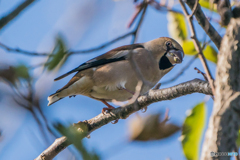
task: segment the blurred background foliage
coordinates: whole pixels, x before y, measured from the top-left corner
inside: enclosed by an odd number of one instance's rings
[[[186,56],[183,64],[174,70],[163,79],[166,87],[195,78],[203,78],[193,70],[194,66],[201,67],[193,42],[190,37],[187,21],[181,10],[178,1],[152,1],[148,5],[145,16],[143,12],[142,0],[128,1],[124,0],[116,1],[105,0],[101,2],[96,0],[76,2],[72,0],[62,1],[33,1],[20,13],[0,30],[0,51],[1,57],[0,64],[0,101],[1,105],[0,120],[0,159],[34,159],[58,137],[65,134],[74,144],[55,158],[58,159],[86,159],[90,160],[107,159],[143,159],[147,158],[154,159],[164,159],[168,158],[181,160],[183,159],[198,160],[204,131],[212,109],[205,106],[212,106],[212,100],[206,101],[205,95],[197,94],[187,96],[174,100],[152,105],[146,113],[136,113],[126,121],[121,121],[115,125],[108,125],[91,134],[91,139],[78,140],[84,137],[69,125],[75,122],[91,118],[100,113],[101,107],[99,103],[82,96],[78,96],[74,99],[67,99],[50,107],[46,107],[46,97],[68,81],[59,82],[52,84],[54,77],[74,68],[89,59],[115,47],[133,42],[144,42],[158,37],[169,36],[177,40],[183,47]],[[194,19],[197,32],[204,54],[210,65],[211,72],[215,73],[218,51]],[[219,16],[216,11],[216,7],[208,0],[200,0],[199,2],[204,11],[221,35],[225,32],[225,28],[218,23]],[[0,5],[0,21],[10,14],[23,0],[1,0]],[[177,79],[171,80],[174,74],[179,74]],[[167,107],[171,110],[167,110],[164,117],[163,112]],[[179,136],[181,141],[176,140]],[[187,111],[187,116],[183,113]]]

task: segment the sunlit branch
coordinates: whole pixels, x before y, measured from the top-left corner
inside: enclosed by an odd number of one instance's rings
[[[169,88],[161,89],[157,89],[151,90],[147,93],[145,95],[141,96],[137,99],[137,103],[127,105],[127,106],[115,108],[109,113],[102,114],[102,113],[91,119],[82,122],[78,122],[75,126],[83,126],[87,128],[87,131],[83,130],[88,134],[89,134],[94,131],[107,124],[118,119],[125,119],[130,115],[135,112],[142,109],[155,102],[161,102],[159,101],[169,100],[185,95],[195,93],[201,93],[209,95],[212,95],[212,91],[210,86],[208,82],[197,79],[194,79],[194,80],[179,84],[175,86]],[[38,156],[35,160],[49,160],[53,159],[56,155],[66,148],[70,143],[65,136],[55,140],[51,146],[50,146]],[[77,130],[81,130],[81,128]]]

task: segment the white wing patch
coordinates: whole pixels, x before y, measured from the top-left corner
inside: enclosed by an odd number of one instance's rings
[[[105,88],[105,90],[109,91],[113,91],[118,90],[121,88],[125,88],[126,80],[122,80],[124,81],[121,81],[117,84],[107,85]]]

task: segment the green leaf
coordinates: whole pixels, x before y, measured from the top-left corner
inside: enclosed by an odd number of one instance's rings
[[[186,156],[187,160],[197,160],[199,159],[199,155],[200,145],[202,137],[205,124],[206,116],[206,110],[205,103],[201,102],[203,103],[200,103],[193,108],[190,113],[186,118],[184,122],[182,133],[182,144],[184,155]]]
[[[212,46],[208,45],[207,45],[205,49],[204,48],[203,53],[206,59],[212,62],[217,63],[217,56],[218,56],[217,52]]]
[[[199,5],[200,3],[201,7],[203,7],[207,9],[211,10],[215,12],[217,12],[217,10],[216,5],[212,4],[211,4],[209,0],[199,0]]]
[[[167,17],[169,22],[168,23],[168,30],[171,37],[176,40],[181,44],[182,42],[183,41],[187,39],[188,35],[188,33],[186,21],[185,17],[181,14],[177,13],[169,12],[168,13]]]
[[[187,40],[183,41],[183,42],[182,46],[185,54],[188,55],[192,55],[190,56],[197,54],[197,52],[195,48],[194,44],[192,40]]]
[[[218,54],[217,52],[212,46],[208,45],[207,45],[203,51],[203,53],[206,59],[212,62],[217,63],[217,58]],[[184,41],[183,41],[182,45],[185,55],[189,55],[191,56],[197,54],[197,52],[195,48],[194,44],[192,40],[186,40]]]
[[[240,129],[238,132],[238,137],[236,141],[237,146],[239,149],[240,145]]]
[[[14,68],[14,69],[16,73],[16,75],[18,78],[29,79],[30,77],[28,70],[28,68],[24,65],[20,65]]]
[[[48,60],[47,61],[45,65],[49,71],[52,70],[58,66],[62,66],[64,62],[65,62],[67,57],[66,54],[67,53],[66,50],[66,46],[64,41],[62,37],[60,36],[59,35],[56,39],[56,43],[51,55],[50,55]]]

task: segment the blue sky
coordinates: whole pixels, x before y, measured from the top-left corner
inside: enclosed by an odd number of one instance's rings
[[[53,48],[55,37],[60,33],[65,37],[68,47],[75,50],[80,49],[86,49],[98,46],[123,34],[131,30],[126,27],[134,11],[134,6],[132,1],[124,0],[117,1],[107,0],[83,0],[79,1],[73,0],[42,0],[36,2],[28,8],[17,18],[0,31],[0,42],[15,48],[20,48],[31,51],[42,52],[51,52]],[[169,138],[159,141],[142,143],[138,142],[132,143],[128,142],[128,123],[136,114],[132,114],[127,120],[121,120],[115,125],[109,124],[91,133],[91,138],[83,140],[85,144],[89,149],[93,149],[105,160],[110,160],[135,159],[142,160],[146,159],[159,160],[170,158],[174,160],[185,160],[184,156],[182,152],[181,144],[179,140],[180,132]],[[89,119],[99,114],[104,106],[101,102],[96,101],[87,97],[79,96],[70,99],[66,98],[47,108],[47,96],[53,93],[67,83],[71,76],[54,83],[53,79],[62,74],[74,68],[84,62],[113,48],[130,43],[131,38],[126,38],[104,49],[94,52],[86,54],[80,54],[70,57],[60,70],[56,70],[50,73],[39,68],[31,72],[38,79],[35,84],[36,94],[41,96],[41,105],[45,115],[49,123],[60,121],[62,123],[68,125],[83,120]],[[33,159],[39,155],[42,151],[54,141],[53,137],[49,134],[48,142],[44,142],[38,126],[31,114],[22,108],[13,105],[7,95],[12,92],[5,84],[0,83],[1,100],[0,98],[0,127],[3,131],[3,136],[0,142],[0,160],[27,159]],[[139,112],[142,116],[154,113],[164,112],[168,107],[170,110],[171,122],[181,125],[186,117],[185,112],[193,107],[207,97],[202,94],[192,94],[168,101],[164,101],[150,105],[146,113]],[[137,42],[145,42],[160,37],[169,36],[166,12],[158,12],[149,6],[138,37]],[[28,66],[44,62],[47,58],[31,57],[7,52],[0,48],[0,64],[14,65],[23,63]],[[197,59],[184,73],[179,79],[166,85],[162,85],[161,88],[169,87],[196,78],[203,78],[192,68],[197,67],[203,71],[200,61]],[[22,2],[21,0],[2,0],[0,3],[0,17],[12,10],[16,5]],[[192,57],[186,56],[183,63],[178,65],[159,82],[172,78]],[[66,149],[57,156],[57,160],[73,159],[70,152]],[[208,119],[212,110],[213,102],[211,99],[207,103],[207,115]],[[194,21],[199,39],[203,38],[203,30]],[[215,64],[209,62],[211,72],[215,77]],[[178,5],[177,9],[181,9]]]

